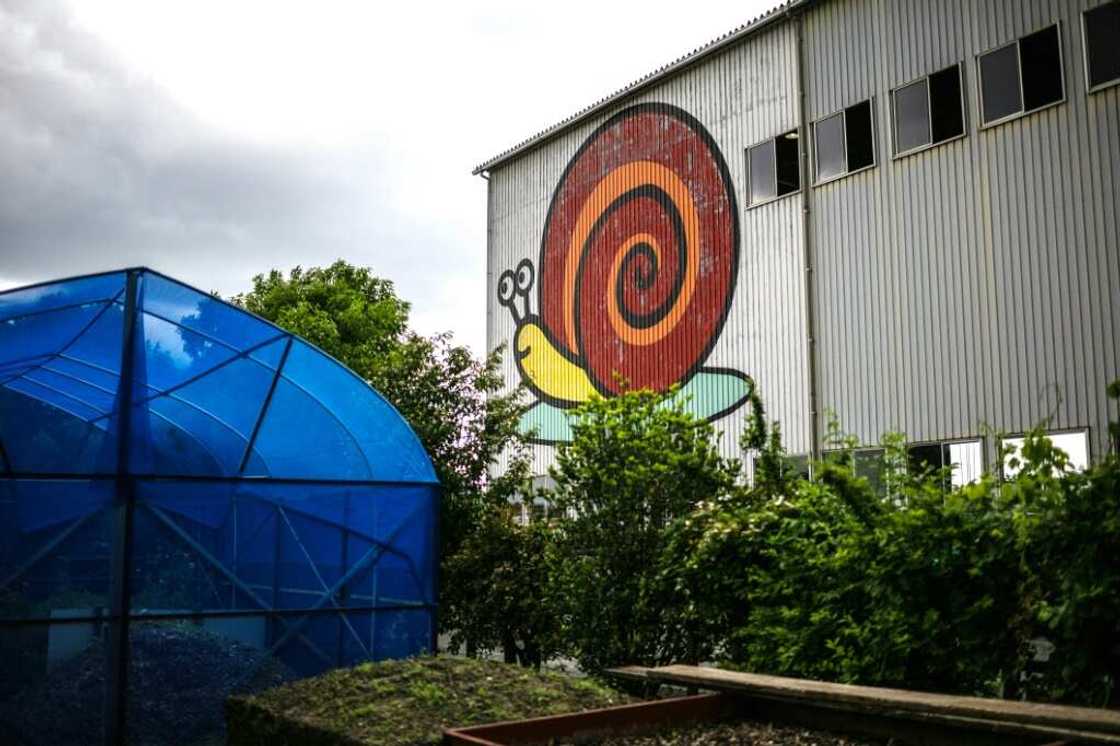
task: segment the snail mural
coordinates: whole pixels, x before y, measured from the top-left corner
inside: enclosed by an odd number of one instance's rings
[[[687,408],[708,420],[724,416],[743,404],[749,391],[748,377],[736,370],[704,366],[723,329],[734,294],[739,262],[739,215],[728,168],[712,137],[694,117],[671,104],[649,103],[630,107],[610,118],[585,140],[567,165],[551,198],[537,263],[527,258],[498,277],[497,297],[516,322],[513,352],[521,378],[538,400],[522,419],[521,428],[545,444],[571,440],[567,411],[595,395],[613,396],[624,386],[666,391],[676,384]]]

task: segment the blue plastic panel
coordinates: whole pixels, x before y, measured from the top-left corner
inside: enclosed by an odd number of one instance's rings
[[[255,446],[273,477],[324,479],[368,480],[373,478],[372,468],[351,432],[345,428],[336,413],[327,409],[306,391],[282,376],[275,388],[270,405],[264,417]]]
[[[202,378],[177,390],[172,396],[187,402],[237,434],[245,441],[250,437],[262,409],[275,372],[249,358],[240,358]]]
[[[31,359],[53,354],[66,348],[109,306],[109,302],[93,303],[16,318],[0,322],[0,362]]]
[[[322,604],[325,588],[337,588],[342,605],[363,606],[402,603],[434,603],[433,564],[425,554],[433,553],[435,493],[434,489],[274,482],[142,481],[136,486],[134,593],[145,594],[157,586],[171,588],[176,597],[191,584],[182,579],[167,585],[168,574],[200,573],[189,608],[215,610],[271,607],[294,610]]]
[[[175,325],[145,313],[141,315],[143,322],[141,331],[144,347],[142,360],[138,361],[144,368],[136,373],[143,374],[147,384],[159,391],[165,391],[206,374],[219,366],[232,360],[239,354],[237,350],[212,341],[183,327]]]
[[[107,390],[70,375],[55,370],[47,366],[42,366],[29,371],[22,376],[22,380],[47,387],[60,395],[82,403],[100,413],[111,413],[116,396],[116,390]]]
[[[317,349],[232,305],[143,269],[137,274],[132,348],[125,350],[126,273],[95,276],[0,294],[0,617],[25,625],[1,635],[0,718],[32,742],[103,741],[104,651],[96,633],[126,572],[132,587],[127,601],[133,662],[127,725],[133,743],[157,742],[172,730],[186,741],[218,738],[225,693],[370,659],[417,654],[429,648],[435,616],[437,485],[431,464],[407,422],[364,381]],[[47,701],[58,696],[74,716],[45,724],[16,714],[22,701]],[[113,558],[128,542],[132,563],[114,577]],[[202,657],[235,661],[239,664],[209,671]],[[117,534],[132,500],[132,525],[127,537]]]
[[[145,423],[150,430],[152,447],[142,460],[137,459],[133,466],[133,472],[149,474],[206,476],[221,475],[236,475],[242,454],[247,441],[231,428],[198,408],[173,396],[162,396],[151,400],[137,409],[146,409],[148,417]]]
[[[83,368],[97,370],[110,375],[119,376],[122,359],[123,333],[124,318],[123,307],[118,303],[114,303],[99,316],[96,321],[66,348],[58,350],[58,359],[69,361]]]
[[[396,410],[365,382],[336,361],[301,341],[297,341],[293,346],[283,372],[285,377],[312,395],[335,415],[340,425],[347,431],[369,465],[372,478],[380,480],[436,482],[429,459],[407,423]]]
[[[85,303],[102,301],[115,298],[124,291],[126,274],[122,272],[113,273],[72,279],[20,289],[14,289],[0,294],[0,321],[29,314],[33,314]]]
[[[214,297],[159,275],[148,273],[143,276],[142,305],[144,311],[186,328],[241,351],[275,336],[277,330],[271,324]]]
[[[115,443],[109,437],[104,423],[99,427],[87,423],[69,412],[7,387],[0,387],[0,441],[13,471],[19,473],[63,473],[79,475],[110,474],[116,471]]]
[[[6,388],[44,403],[70,415],[82,422],[89,422],[98,418],[104,413],[79,400],[31,380],[26,375],[10,381],[5,384]]]
[[[89,365],[72,356],[63,357],[58,356],[45,363],[42,368],[74,379],[100,389],[115,397],[119,382],[119,373],[115,371],[108,371]]]
[[[107,605],[110,571],[109,554],[105,551],[113,542],[113,527],[108,510],[115,494],[110,480],[2,480],[0,484],[0,597],[0,618],[49,619],[55,611]]]

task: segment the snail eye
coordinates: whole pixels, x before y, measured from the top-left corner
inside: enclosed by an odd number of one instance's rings
[[[531,288],[533,284],[535,272],[532,263],[528,260],[523,260],[517,267],[516,279],[518,292],[525,295]]]
[[[498,281],[497,289],[497,293],[499,301],[502,305],[507,305],[512,302],[516,287],[516,281],[514,275],[510,270],[506,270],[501,275]]]

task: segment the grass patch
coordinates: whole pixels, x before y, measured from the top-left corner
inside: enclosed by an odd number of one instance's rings
[[[480,724],[529,717],[559,714],[609,706],[630,701],[626,696],[590,679],[578,679],[554,672],[539,672],[490,661],[441,657],[427,657],[367,664],[339,670],[272,689],[255,696],[231,698],[227,708],[231,746],[266,744],[371,744],[401,746],[439,743],[444,727]]]

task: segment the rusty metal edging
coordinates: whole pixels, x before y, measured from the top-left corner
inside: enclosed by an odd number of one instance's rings
[[[443,745],[448,746],[508,746],[512,744],[526,744],[545,743],[561,739],[653,731],[660,726],[718,719],[730,713],[736,701],[734,696],[716,693],[697,695],[597,709],[574,713],[450,729],[444,730]]]

